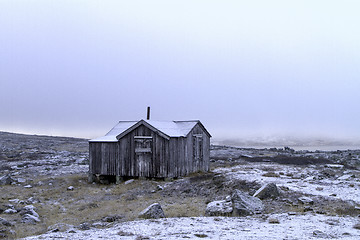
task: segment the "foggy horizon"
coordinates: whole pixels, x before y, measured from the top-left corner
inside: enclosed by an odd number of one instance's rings
[[[0,42],[0,131],[46,135],[94,138],[106,134],[118,121],[146,119],[146,106],[151,106],[151,120],[200,120],[211,134],[214,140],[239,139],[316,139],[360,142],[360,93],[360,32],[358,28],[360,2],[348,0],[342,1],[287,1],[283,0],[267,1],[170,1],[56,1],[35,0],[23,1],[4,0],[0,2],[0,28],[2,35]]]

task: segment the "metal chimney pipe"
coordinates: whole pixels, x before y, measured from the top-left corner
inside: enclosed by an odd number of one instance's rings
[[[147,110],[147,120],[150,120],[150,108],[148,105]]]

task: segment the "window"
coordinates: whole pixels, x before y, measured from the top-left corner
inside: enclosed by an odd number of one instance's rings
[[[152,142],[153,140],[151,136],[134,136],[135,148],[135,153],[152,153]]]
[[[193,158],[198,160],[202,160],[203,158],[203,138],[201,134],[197,134],[193,135]]]

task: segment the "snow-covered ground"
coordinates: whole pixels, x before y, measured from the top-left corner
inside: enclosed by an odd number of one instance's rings
[[[307,194],[325,196],[331,198],[336,198],[344,200],[350,200],[360,204],[360,183],[359,178],[353,177],[360,173],[358,170],[345,170],[340,176],[336,176],[335,179],[319,178],[319,169],[312,165],[304,167],[305,166],[300,166],[286,165],[274,163],[252,163],[247,165],[240,165],[229,168],[219,168],[214,170],[213,172],[225,174],[230,180],[234,178],[250,181],[256,181],[262,184],[270,183],[274,183],[278,186],[282,186],[287,187],[291,190]],[[279,175],[275,177],[268,176],[270,177],[262,176],[268,172],[266,169],[274,169],[274,173]],[[324,165],[324,169],[329,168]],[[281,172],[284,174],[279,174]]]
[[[50,232],[39,236],[29,237],[25,239],[54,239],[58,238],[73,239],[170,239],[197,239],[201,238],[210,239],[310,239],[360,239],[360,230],[355,228],[354,225],[360,223],[360,218],[348,216],[343,217],[318,214],[310,212],[294,213],[267,214],[245,217],[202,217],[180,218],[171,218],[133,221],[111,224],[105,229],[93,227],[88,230],[70,229],[65,232]],[[287,187],[291,190],[313,196],[324,196],[329,198],[340,199],[353,202],[357,207],[360,203],[360,184],[357,170],[337,170],[337,175],[330,179],[321,177],[319,166],[312,165],[304,166],[287,165],[269,162],[239,164],[233,167],[215,168],[214,172],[225,176],[229,180],[238,179],[257,182],[263,184],[272,182],[279,186]],[[341,166],[323,165],[320,169],[331,169]],[[268,219],[276,219],[280,223],[270,223]],[[272,171],[276,176],[263,176]]]
[[[269,217],[279,219],[280,224],[275,224],[269,223],[268,219],[264,219],[253,217],[244,217],[240,218],[228,217],[208,217],[186,218],[171,218],[163,219],[134,221],[117,224],[110,228],[104,229],[99,229],[81,230],[73,229],[66,232],[61,232],[49,233],[38,236],[30,237],[25,239],[56,239],[60,238],[77,240],[78,239],[132,239],[164,239],[168,240],[183,239],[197,239],[201,238],[210,239],[281,239],[342,239],[360,239],[360,231],[352,227],[359,219],[349,217],[345,218],[312,214],[300,215],[274,214]]]
[[[358,165],[352,165],[357,167],[349,168],[339,165],[351,158],[354,161],[360,161],[360,151],[326,152],[287,152],[283,150],[268,150],[242,149],[229,147],[215,146],[211,152],[213,172],[225,178],[224,184],[244,180],[249,183],[253,181],[262,185],[269,183],[274,183],[284,191],[282,196],[274,204],[283,203],[281,198],[287,198],[286,194],[306,195],[320,201],[326,198],[334,200],[343,200],[352,205],[356,212],[347,217],[345,213],[338,216],[330,211],[321,214],[317,211],[308,211],[287,212],[286,208],[272,212],[272,214],[264,213],[258,215],[246,217],[191,217],[142,220],[109,223],[98,220],[89,221],[90,230],[83,230],[77,225],[72,225],[62,232],[48,232],[40,235],[24,238],[29,239],[132,239],[136,240],[145,239],[230,239],[355,239],[360,239],[360,230],[353,225],[360,224],[360,216],[356,216],[360,208],[360,171]],[[38,177],[50,176],[49,184],[56,175],[62,176],[74,174],[86,174],[88,170],[87,141],[73,139],[17,135],[2,133],[2,151],[0,157],[3,163],[0,167],[4,174],[9,174],[18,181],[11,186],[15,188],[36,181]],[[336,159],[331,164],[299,165],[281,164],[268,159],[279,154],[286,154],[291,157],[296,156],[310,156],[314,159],[322,158],[331,160]],[[174,189],[175,194],[184,194],[181,187],[190,180],[186,178],[164,184],[164,192],[167,188]],[[200,195],[200,197],[212,199],[225,197],[212,188],[214,196]],[[258,157],[263,157],[265,161],[252,161]],[[45,222],[47,215],[45,214],[39,217]],[[341,204],[346,203],[339,201],[326,201],[326,203],[334,202]],[[11,221],[10,215],[0,215]],[[206,185],[199,185],[203,188],[210,187]],[[268,219],[275,219],[274,223]],[[267,203],[273,204],[270,199]],[[50,200],[43,203],[49,204]],[[64,224],[69,223],[64,219]],[[14,223],[22,225],[14,220]]]

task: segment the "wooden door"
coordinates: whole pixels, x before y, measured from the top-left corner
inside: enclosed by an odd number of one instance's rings
[[[151,177],[151,171],[152,151],[152,137],[150,136],[136,136],[134,137],[135,145],[135,154],[138,170],[138,176],[141,177]]]
[[[193,152],[194,166],[196,170],[197,171],[201,169],[203,164],[203,138],[202,134],[194,134],[193,137]]]

